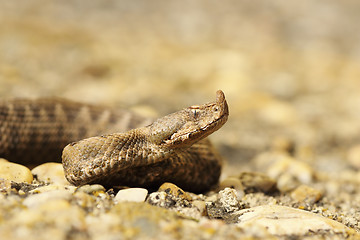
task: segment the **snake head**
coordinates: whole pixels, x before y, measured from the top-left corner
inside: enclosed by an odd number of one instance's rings
[[[176,148],[190,146],[196,142],[206,137],[220,128],[227,120],[229,113],[227,104],[224,93],[219,89],[216,94],[216,100],[217,101],[201,105],[194,105],[159,119],[149,126],[151,132],[150,137],[155,143],[172,148]]]

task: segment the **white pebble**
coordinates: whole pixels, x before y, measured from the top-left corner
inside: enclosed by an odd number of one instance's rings
[[[310,232],[320,232],[333,231],[336,233],[348,233],[354,231],[343,224],[319,215],[302,210],[278,205],[265,205],[237,211],[237,214],[240,214],[238,226],[242,228],[266,228],[270,234],[281,235],[302,235],[307,234]]]
[[[125,189],[121,190],[116,194],[115,199],[116,201],[121,202],[144,202],[148,193],[148,190],[143,188],[128,188],[130,189]]]
[[[64,175],[64,172],[63,167],[61,163],[57,163],[49,162],[50,163],[45,163],[38,166],[32,169],[32,174],[36,176],[39,181],[42,181],[48,183],[54,183],[62,185],[70,185],[70,184],[66,179]]]
[[[33,176],[30,170],[26,167],[22,165],[10,162],[4,159],[0,158],[0,178],[16,182],[22,182],[31,183],[33,180]]]

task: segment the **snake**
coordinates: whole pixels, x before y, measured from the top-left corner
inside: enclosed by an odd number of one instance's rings
[[[0,156],[10,161],[28,166],[34,166],[47,162],[62,162],[66,179],[73,185],[78,186],[89,184],[101,184],[106,187],[119,186],[155,188],[165,182],[171,182],[186,190],[196,192],[203,192],[208,190],[218,182],[221,172],[222,158],[207,137],[225,124],[229,114],[228,106],[223,92],[219,89],[216,93],[216,101],[188,107],[155,120],[135,113],[125,109],[117,109],[101,106],[81,103],[59,98],[19,99],[4,99],[0,101]]]

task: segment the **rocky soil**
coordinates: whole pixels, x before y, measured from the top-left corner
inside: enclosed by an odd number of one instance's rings
[[[161,116],[187,106],[212,100],[216,89],[223,89],[229,104],[230,116],[228,124],[210,137],[225,160],[220,182],[212,191],[195,195],[168,182],[152,191],[140,188],[122,189],[117,188],[107,189],[99,185],[76,187],[69,185],[64,178],[61,164],[47,163],[32,169],[0,159],[0,239],[270,239],[360,239],[360,56],[360,3],[354,0],[336,1],[242,1],[229,0],[221,1],[135,1],[125,0],[60,1],[29,0],[20,2],[2,0],[0,4],[0,92],[1,98],[57,96],[87,102],[126,107],[146,115]]]

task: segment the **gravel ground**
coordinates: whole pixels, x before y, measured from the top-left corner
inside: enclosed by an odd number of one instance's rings
[[[59,1],[29,0],[25,2],[0,0],[0,97],[25,97],[58,96],[87,102],[129,107],[137,111],[160,116],[190,105],[212,100],[216,89],[223,89],[229,102],[230,116],[228,123],[211,138],[224,158],[225,164],[220,186],[212,192],[183,199],[161,190],[146,194],[145,203],[117,203],[117,189],[78,190],[58,180],[30,179],[14,183],[4,180],[0,183],[1,195],[0,232],[9,238],[30,238],[56,236],[60,239],[93,239],[162,238],[227,239],[231,237],[302,239],[330,238],[334,239],[355,238],[360,230],[360,134],[360,18],[360,3],[354,0],[338,1],[307,1],[292,2],[280,0],[270,1],[134,1]],[[318,220],[320,224],[302,222],[306,230],[282,231],[280,227],[291,229],[281,219],[290,219],[281,212],[297,215],[293,219],[302,219],[302,214],[314,213],[303,218]],[[254,215],[259,211],[259,219],[278,218],[273,228],[259,222],[246,224],[245,209],[254,209]],[[278,215],[268,217],[266,209],[257,210],[262,206],[267,206]],[[155,192],[162,201],[156,203],[150,199]],[[26,177],[39,176],[33,172]],[[319,225],[328,227],[306,228]],[[328,223],[324,219],[335,220]],[[302,225],[294,222],[292,226]]]

